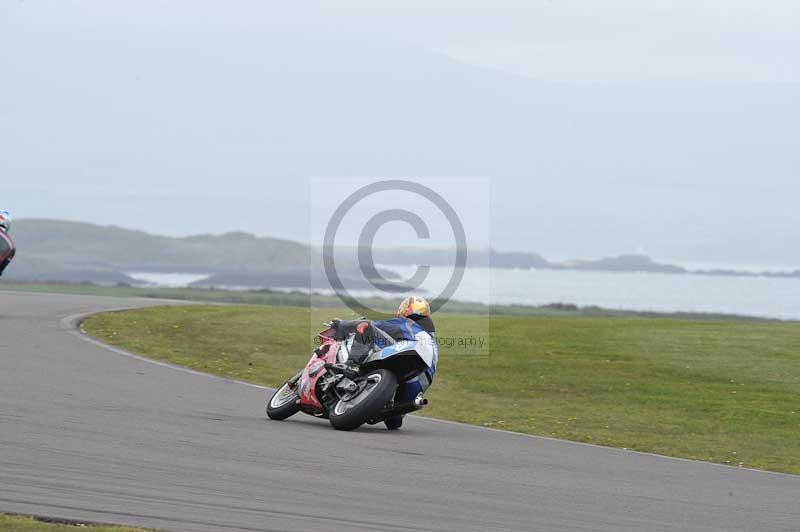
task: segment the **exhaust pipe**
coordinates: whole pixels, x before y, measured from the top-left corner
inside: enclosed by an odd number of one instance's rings
[[[387,417],[402,415],[421,409],[428,404],[428,400],[421,395],[421,393],[412,400],[394,404],[391,408],[384,409],[381,413],[381,419]]]

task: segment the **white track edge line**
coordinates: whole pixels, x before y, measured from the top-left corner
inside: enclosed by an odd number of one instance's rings
[[[152,359],[105,343],[83,331],[80,326],[85,319],[91,316],[107,312],[118,312],[140,309],[143,307],[128,306],[101,311],[76,314],[63,318],[60,323],[61,328],[74,336],[95,346],[112,352],[116,354],[121,355],[154,365],[171,369],[189,374],[246,386],[266,391],[273,391],[275,389],[239,380],[208,373],[178,365]]]

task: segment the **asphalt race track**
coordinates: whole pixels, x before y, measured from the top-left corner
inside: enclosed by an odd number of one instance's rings
[[[180,531],[478,531],[800,531],[800,477],[761,472],[513,434],[420,418],[408,419],[403,431],[392,433],[374,426],[350,433],[334,432],[326,422],[299,415],[285,422],[270,422],[264,417],[265,389],[156,364],[84,340],[66,318],[83,313],[158,303],[150,300],[0,292],[0,511],[134,525]]]

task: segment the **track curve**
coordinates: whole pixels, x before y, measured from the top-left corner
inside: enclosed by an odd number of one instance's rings
[[[179,531],[422,531],[800,531],[800,477],[754,471],[501,432],[413,417],[399,433],[371,427],[351,433],[335,432],[326,423],[302,415],[280,423],[264,419],[265,390],[142,360],[84,341],[60,322],[68,315],[163,303],[158,301],[63,295],[0,292],[0,511],[109,522]]]

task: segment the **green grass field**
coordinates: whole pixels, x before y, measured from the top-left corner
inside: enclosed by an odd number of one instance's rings
[[[74,525],[42,522],[29,517],[0,515],[0,532],[75,532],[78,530],[86,530],[90,532],[145,532],[144,529],[139,529],[111,526],[102,526]]]
[[[439,336],[455,337],[488,333],[488,354],[471,355],[456,347],[443,347],[436,380],[428,395],[431,402],[424,415],[503,429],[662,454],[800,474],[800,323],[605,317],[531,317],[493,316],[487,328],[487,317],[442,314],[436,319]],[[278,308],[248,306],[197,306],[149,309],[98,315],[84,323],[85,331],[112,344],[162,360],[247,381],[276,386],[306,364],[312,347],[313,329],[328,317],[349,317],[332,309]]]

